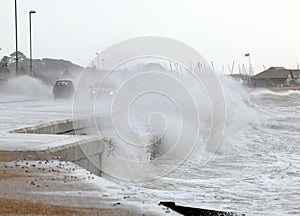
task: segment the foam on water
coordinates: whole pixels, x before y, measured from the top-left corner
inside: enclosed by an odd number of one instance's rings
[[[255,90],[251,92],[251,95],[256,95],[260,96],[264,95],[268,95],[283,96],[296,95],[300,94],[300,91],[295,90],[281,91],[273,91],[266,89],[258,89],[260,90]]]
[[[299,189],[300,167],[300,150],[298,145],[300,125],[299,110],[300,94],[294,91],[275,93],[267,91],[259,92],[250,92],[239,84],[225,77],[220,76],[226,100],[226,110],[227,120],[223,140],[217,154],[204,166],[200,166],[198,161],[192,157],[188,158],[177,168],[175,163],[180,157],[165,161],[164,166],[176,168],[166,175],[150,181],[135,183],[126,182],[115,180],[141,193],[148,194],[149,198],[156,200],[163,200],[174,201],[181,204],[203,208],[225,210],[245,213],[249,215],[298,215],[300,211],[298,204],[300,197]],[[201,134],[205,137],[207,132],[204,127],[200,127],[204,129]],[[154,161],[152,165],[161,166]],[[129,169],[122,172],[131,172]]]

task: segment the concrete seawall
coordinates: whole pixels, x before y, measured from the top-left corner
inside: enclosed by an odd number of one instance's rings
[[[52,158],[57,158],[64,161],[73,162],[97,175],[101,175],[101,157],[106,145],[110,145],[110,140],[108,139],[97,136],[85,135],[69,135],[72,134],[85,134],[84,131],[92,126],[93,120],[89,118],[81,118],[83,119],[67,120],[61,120],[57,121],[30,127],[21,128],[10,131],[10,134],[3,135],[0,139],[0,143],[2,155],[5,152],[11,154],[21,155],[25,158],[29,155],[33,156],[41,160],[48,160]],[[10,145],[1,145],[1,140],[5,142],[10,137],[14,137],[14,144]],[[28,145],[24,146],[24,139]],[[31,142],[34,138],[35,142]],[[41,143],[35,143],[39,141]],[[27,153],[31,152],[31,154]]]
[[[100,139],[96,137],[91,137],[84,139],[80,139],[76,142],[63,145],[51,148],[45,150],[46,155],[53,155],[61,160],[73,162],[95,174],[101,176],[101,169],[100,171],[101,164],[101,154],[103,153],[107,140],[105,139]]]
[[[94,121],[94,118],[91,118],[88,117],[79,119],[74,119],[58,120],[58,121],[41,124],[34,126],[21,128],[10,131],[12,133],[21,133],[40,134],[75,134],[75,130],[76,132],[77,130],[78,134],[83,130],[91,127]]]

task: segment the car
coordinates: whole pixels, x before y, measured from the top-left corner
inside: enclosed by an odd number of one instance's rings
[[[61,98],[69,98],[73,96],[74,92],[74,86],[72,81],[70,80],[57,80],[53,86],[53,93],[54,99]]]
[[[97,82],[89,86],[89,98],[90,100],[94,100],[98,94],[102,96],[112,96],[114,94],[115,88],[113,84],[111,83],[105,83],[102,85],[101,86],[99,82]]]

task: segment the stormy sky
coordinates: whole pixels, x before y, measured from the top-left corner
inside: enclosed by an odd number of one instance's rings
[[[152,35],[170,37],[181,41],[193,47],[209,61],[213,61],[217,70],[221,69],[224,64],[227,73],[227,64],[232,64],[233,59],[238,64],[247,64],[248,60],[243,54],[250,53],[256,73],[262,70],[264,66],[283,66],[289,68],[295,68],[300,61],[300,29],[299,25],[300,17],[300,1],[296,0],[153,0],[111,0],[107,1],[99,0],[18,0],[19,49],[29,56],[29,23],[28,12],[33,9],[38,12],[32,16],[33,52],[33,58],[41,58],[46,57],[67,59],[84,66],[88,64],[96,53],[119,41],[139,36]],[[0,37],[0,56],[7,55],[15,50],[14,0],[0,0],[0,24],[1,28]]]

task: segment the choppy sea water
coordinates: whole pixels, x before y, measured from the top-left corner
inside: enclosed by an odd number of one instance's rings
[[[300,135],[300,92],[294,91],[278,93],[264,90],[249,92],[249,106],[260,118],[252,121],[247,127],[239,129],[237,133],[227,136],[227,145],[231,145],[231,150],[218,152],[206,165],[201,166],[196,160],[188,159],[180,166],[165,176],[159,177],[152,181],[138,182],[118,182],[125,185],[130,189],[142,194],[151,200],[164,201],[174,201],[179,204],[203,208],[232,211],[252,215],[300,215],[300,149],[299,145]],[[168,161],[170,168],[175,161]]]

